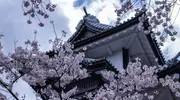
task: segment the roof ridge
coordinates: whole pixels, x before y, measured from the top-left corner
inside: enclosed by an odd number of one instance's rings
[[[89,30],[99,31],[97,32],[101,33],[108,30],[112,29],[114,26],[104,24],[100,23],[97,17],[93,15],[87,14],[89,15],[85,15],[84,14],[83,19],[80,20],[76,27],[76,32],[67,40],[70,42],[75,40],[76,36],[80,35],[79,34],[79,32],[83,27],[84,26],[87,28],[91,29]]]

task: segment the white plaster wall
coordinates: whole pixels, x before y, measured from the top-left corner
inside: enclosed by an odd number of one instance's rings
[[[116,52],[111,55],[106,57],[106,59],[112,63],[118,70],[122,70],[123,68],[123,56],[122,51],[117,51],[119,52]]]

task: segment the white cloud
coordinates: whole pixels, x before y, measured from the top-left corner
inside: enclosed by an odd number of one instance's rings
[[[116,16],[117,18],[115,11],[116,7],[115,9],[115,4],[116,6],[118,1],[116,0],[107,0],[101,1],[103,0],[96,0],[98,1],[94,1],[88,8],[89,12],[95,15],[99,19],[101,23],[108,24],[110,24],[110,22],[115,21],[116,21]]]
[[[84,11],[83,13],[82,9],[77,9],[73,7],[73,2],[69,0],[53,0],[53,1],[56,5],[57,3],[59,10],[60,8],[62,12],[58,12],[61,14],[63,12],[66,17],[68,18],[70,23],[68,25],[70,29],[70,31],[71,33],[69,34],[73,34],[75,31],[75,27],[82,18],[84,15]]]
[[[78,23],[83,17],[86,14],[83,11],[82,6],[85,6],[87,10],[87,12],[91,14],[96,16],[100,21],[101,23],[110,24],[110,22],[115,21],[116,21],[116,13],[114,12],[116,8],[117,6],[118,8],[118,4],[119,0],[99,0],[91,1],[93,2],[89,4],[91,5],[87,5],[86,2],[81,6],[79,7],[74,8],[73,6],[73,2],[69,0],[53,0],[54,3],[58,4],[58,7],[63,10],[64,15],[68,18],[70,23],[69,24],[70,29],[72,33],[71,33],[72,35],[75,31],[75,28]]]
[[[45,21],[46,23],[44,28],[40,28],[35,21],[32,25],[27,25],[26,22],[27,18],[22,15],[21,6],[20,7],[21,1],[21,0],[17,1],[11,0],[0,0],[0,11],[1,15],[0,24],[0,32],[3,32],[5,36],[3,40],[3,44],[5,45],[4,51],[6,52],[13,51],[14,45],[13,47],[13,43],[14,35],[18,41],[18,45],[22,45],[23,42],[27,39],[33,39],[33,31],[38,29],[38,33],[37,38],[39,41],[41,45],[40,49],[44,50],[48,50],[51,46],[47,46],[48,41],[47,40],[54,37],[53,32],[52,26],[49,23],[49,21]],[[56,12],[51,14],[50,19],[55,21],[55,25],[57,33],[61,35],[61,30],[65,30],[69,33],[68,37],[74,33],[75,32],[75,28],[79,21],[83,18],[84,14],[82,7],[76,8],[73,7],[73,1],[71,0],[52,0],[53,2],[58,4],[58,7]],[[109,24],[112,21],[116,21],[116,15],[114,11],[119,4],[118,5],[119,0],[95,0],[89,5],[83,4],[87,7],[87,12],[93,15],[97,16],[101,23]],[[174,43],[170,42],[165,43],[165,46],[161,48],[164,52],[166,50],[170,56],[171,57],[172,57],[180,50],[180,46],[177,46],[180,44],[180,40],[179,36]],[[15,85],[17,86],[13,89],[16,91],[22,92],[26,94],[27,94],[27,100],[34,100],[35,96],[32,93],[32,89],[28,87],[28,85],[21,80]],[[180,31],[179,25],[180,21],[177,17],[175,24],[179,30],[177,31]],[[176,7],[173,13],[173,18],[175,15],[178,7]],[[168,51],[165,49],[169,49]]]
[[[176,31],[178,32],[178,36],[177,34],[176,39],[174,42],[170,41],[169,37],[168,39],[165,43],[163,47],[161,47],[161,48],[163,52],[166,51],[164,55],[168,55],[166,59],[170,59],[174,57],[179,51],[180,53],[180,32],[179,34],[180,30],[180,18],[179,20],[180,16],[180,11],[178,14],[178,10],[180,10],[180,6],[179,5],[175,5],[174,9],[172,9],[173,11],[171,17],[171,24],[172,22],[174,26]],[[177,3],[180,3],[180,1],[177,1]],[[176,17],[177,15],[177,19]]]

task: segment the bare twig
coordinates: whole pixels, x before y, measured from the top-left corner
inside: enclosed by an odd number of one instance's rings
[[[15,35],[14,38],[14,48],[16,53],[16,45],[18,41],[18,40],[15,39]]]
[[[52,24],[55,35],[56,39],[57,37],[57,35],[54,24],[54,21],[50,21],[51,25]]]

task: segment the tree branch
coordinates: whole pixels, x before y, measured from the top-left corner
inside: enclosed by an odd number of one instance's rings
[[[17,100],[19,100],[15,94],[10,90],[4,82],[3,83],[1,79],[0,81],[0,83],[12,96]]]

